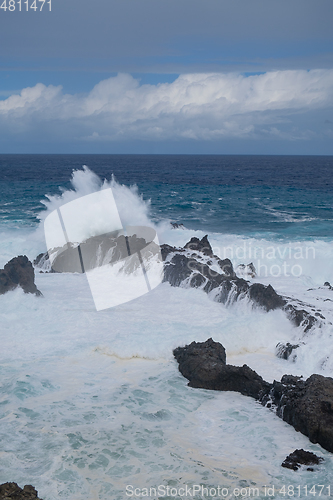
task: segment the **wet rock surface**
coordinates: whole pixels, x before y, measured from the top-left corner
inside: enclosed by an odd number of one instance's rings
[[[318,443],[327,450],[333,452],[333,378],[323,376],[316,374],[312,374],[306,381],[301,378],[288,375],[284,375],[279,383],[274,381],[271,392],[273,404],[276,406],[276,413],[285,421],[290,424],[298,431],[305,435],[314,443]]]
[[[239,264],[236,268],[236,275],[240,276],[238,277],[249,278],[255,278],[257,274],[254,264],[252,262],[246,265],[244,264]]]
[[[37,271],[41,273],[52,273],[56,272],[52,269],[50,260],[48,252],[44,252],[46,253],[41,253],[37,255],[37,256],[33,261],[33,265],[36,270]]]
[[[320,326],[325,319],[319,310],[314,309],[298,300],[279,295],[271,285],[265,285],[258,283],[251,283],[247,280],[236,275],[232,262],[228,258],[222,259],[215,255],[206,235],[201,239],[194,237],[182,247],[178,248],[167,244],[161,245],[160,249],[162,258],[164,262],[164,281],[176,287],[199,288],[209,295],[214,300],[228,305],[238,300],[246,299],[251,301],[254,307],[259,307],[267,311],[278,309],[283,310],[291,322],[296,326],[307,332],[315,326]],[[123,258],[127,255],[128,246],[135,251],[142,251],[146,243],[144,239],[139,238],[135,235],[128,237],[121,236],[115,237],[103,235],[88,239],[80,245],[81,254],[94,256],[89,262],[85,259],[85,268],[89,269],[109,262],[112,253],[112,261]],[[37,256],[34,262],[35,269],[41,272],[83,272],[77,247],[69,245],[67,249],[53,249],[58,255],[51,265],[48,254],[44,253]],[[252,263],[243,268],[249,268],[255,275],[255,269]]]
[[[301,345],[299,344],[292,344],[288,342],[286,343],[278,343],[276,347],[276,354],[279,358],[287,360],[288,360],[291,356],[294,361],[296,359],[296,355],[292,353],[295,350]]]
[[[314,315],[302,308],[302,302],[299,307],[286,301],[284,308],[283,308],[291,322],[297,327],[301,326],[305,333],[312,329],[313,326],[318,323],[319,317],[316,317],[316,312]],[[325,319],[323,316],[321,319]]]
[[[276,381],[271,384],[267,382],[246,364],[241,367],[226,364],[225,347],[209,338],[206,342],[193,342],[189,345],[176,348],[173,353],[179,365],[179,370],[185,378],[189,380],[189,387],[200,388],[223,391],[235,391],[254,398],[264,405],[274,410],[279,417],[309,438],[311,442],[318,443],[328,451],[333,452],[333,378],[313,374],[306,380],[290,375],[284,375],[280,382]]]
[[[271,385],[264,381],[261,376],[246,365],[240,366],[226,365],[226,357],[224,348],[219,342],[214,342],[211,338],[202,343],[193,342],[188,346],[176,348],[173,353],[179,365],[179,370],[185,378],[189,380],[189,387],[209,389],[221,391],[235,391],[248,396],[258,399],[270,391]]]
[[[168,282],[173,286],[200,288],[218,302],[229,304],[237,300],[246,298],[251,301],[254,306],[263,308],[266,312],[277,309],[282,309],[293,324],[307,332],[325,318],[317,311],[312,314],[304,308],[305,304],[300,301],[295,300],[279,295],[271,285],[264,285],[260,283],[251,283],[245,279],[236,275],[232,262],[228,259],[221,259],[215,255],[206,235],[201,240],[194,237],[180,249],[166,244],[161,246],[161,252],[164,263],[164,281]]]
[[[10,260],[0,271],[0,294],[3,294],[16,288],[21,287],[25,293],[31,293],[38,296],[42,295],[40,291],[37,288],[34,281],[35,279],[34,270],[32,264],[27,257],[21,255]]]
[[[151,255],[154,256],[159,255],[160,247],[152,240],[156,233],[148,228],[142,228],[138,228],[143,233],[143,237],[133,234],[128,236],[111,233],[96,236],[86,239],[81,244],[68,243],[62,247],[53,248],[47,252],[39,254],[34,261],[34,266],[39,272],[72,273],[82,273],[107,264],[113,264],[125,259],[131,255],[140,252],[141,258],[147,258]]]
[[[282,467],[291,469],[297,471],[302,465],[309,466],[306,470],[311,471],[315,470],[311,466],[320,464],[324,459],[321,457],[319,457],[313,453],[302,449],[298,449],[288,455],[282,464],[281,463]]]
[[[286,303],[285,299],[278,295],[274,289],[271,285],[266,286],[260,283],[256,283],[249,287],[248,295],[250,299],[255,303],[260,306],[267,311],[278,309],[283,307]]]
[[[38,493],[33,486],[29,485],[25,485],[22,490],[17,484],[13,482],[8,482],[10,483],[5,483],[0,485],[0,500],[43,500],[38,497]]]

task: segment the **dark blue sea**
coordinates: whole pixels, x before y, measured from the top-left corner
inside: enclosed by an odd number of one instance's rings
[[[333,238],[333,157],[321,156],[249,156],[151,155],[0,155],[0,204],[1,224],[35,225],[39,212],[45,208],[41,202],[47,194],[58,194],[60,188],[70,189],[69,181],[72,171],[86,165],[102,179],[110,180],[113,174],[119,183],[130,186],[136,184],[144,199],[151,201],[151,216],[153,221],[166,220],[182,223],[189,229],[244,235],[261,236],[272,238],[304,239],[313,238]]]

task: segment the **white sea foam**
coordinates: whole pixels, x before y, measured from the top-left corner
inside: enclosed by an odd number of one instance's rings
[[[322,482],[332,469],[331,458],[317,445],[310,445],[306,439],[253,401],[237,395],[215,393],[188,388],[172,357],[172,348],[195,340],[202,341],[211,336],[225,345],[229,363],[240,364],[246,362],[267,379],[279,378],[285,371],[300,374],[300,368],[277,359],[273,353],[276,342],[290,338],[294,330],[280,311],[268,313],[253,311],[244,303],[228,308],[212,301],[200,290],[173,288],[166,283],[137,300],[99,313],[94,309],[84,275],[39,274],[36,282],[45,298],[36,298],[17,290],[2,297],[3,318],[2,329],[12,335],[2,335],[2,467],[0,479],[37,484],[41,497],[51,500],[58,498],[91,499],[125,498],[125,486],[131,484],[140,488],[162,484],[206,484],[231,488],[240,485],[258,485],[296,481],[288,472],[281,473],[280,462],[295,448],[305,447],[328,458],[325,468],[316,473]],[[305,473],[296,478],[302,484],[308,480]]]
[[[25,294],[19,289],[0,297],[1,323],[1,458],[0,480],[36,485],[42,498],[49,500],[64,498],[71,500],[124,500],[126,484],[141,488],[169,484],[177,487],[196,484],[236,487],[291,484],[295,486],[309,484],[309,473],[305,471],[294,472],[280,468],[281,461],[296,448],[305,448],[325,457],[326,463],[311,475],[312,484],[329,484],[333,469],[332,457],[257,403],[238,394],[219,393],[189,388],[186,381],[179,373],[171,351],[176,347],[211,337],[225,346],[229,363],[241,365],[245,362],[270,382],[286,373],[308,376],[314,372],[333,375],[332,326],[328,325],[305,336],[295,364],[275,357],[275,347],[278,342],[291,342],[300,337],[300,330],[292,326],[282,311],[262,312],[243,301],[228,308],[212,300],[201,290],[174,288],[165,283],[138,299],[104,311],[96,312],[85,275],[75,274],[36,274],[36,284],[45,296],[41,298]],[[73,173],[72,191],[64,191],[57,197],[50,197],[41,219],[62,204],[111,185],[123,225],[153,225],[157,230],[161,240],[180,247],[193,236],[202,237],[206,233],[170,228],[166,222],[154,226],[149,216],[149,202],[144,201],[134,187],[121,186],[114,180],[102,183],[89,169]],[[266,284],[270,282],[278,291],[327,308],[329,314],[330,304],[326,300],[333,292],[328,289],[317,289],[323,282],[332,279],[332,250],[329,242],[315,241],[316,259],[305,261],[303,276],[267,276],[259,279]],[[36,230],[4,233],[0,243],[2,265],[16,254],[27,254],[31,259],[46,248],[41,227]],[[244,238],[232,235],[210,234],[209,238],[216,253],[218,248],[256,245],[264,248],[266,264],[283,264],[283,258],[278,252],[272,260],[267,255],[271,241]],[[234,265],[255,260],[234,254]],[[281,243],[281,253],[289,243]]]

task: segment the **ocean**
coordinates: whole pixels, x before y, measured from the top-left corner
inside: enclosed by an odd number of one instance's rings
[[[27,255],[31,261],[46,248],[43,223],[49,213],[69,201],[111,186],[123,225],[143,225],[155,228],[160,242],[181,247],[194,236],[202,238],[206,233],[216,255],[230,258],[239,275],[244,271],[239,265],[253,263],[258,275],[248,280],[272,285],[277,292],[321,310],[325,317],[324,324],[305,333],[291,324],[281,309],[266,313],[243,300],[228,306],[215,302],[200,289],[176,288],[164,283],[137,299],[109,309],[96,311],[85,275],[36,273],[36,284],[44,297],[34,297],[18,289],[1,296],[0,482],[15,481],[21,486],[33,483],[43,500],[123,500],[127,498],[179,499],[250,498],[333,497],[333,456],[277,417],[272,411],[244,395],[189,388],[172,355],[173,348],[211,337],[225,346],[228,364],[247,364],[270,383],[286,373],[307,377],[314,373],[333,376],[333,291],[322,285],[333,280],[333,157],[269,156],[131,155],[0,155],[0,267],[17,255]],[[285,457],[298,447],[313,452],[326,460],[312,472],[302,469],[296,472],[280,467]],[[283,360],[275,356],[278,342],[301,342],[296,359]]]

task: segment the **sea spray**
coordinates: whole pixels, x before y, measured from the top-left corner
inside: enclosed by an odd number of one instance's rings
[[[119,213],[123,226],[133,225],[152,226],[153,224],[149,216],[150,204],[149,200],[145,201],[138,191],[137,186],[133,185],[128,187],[117,182],[113,175],[110,181],[105,180],[103,181],[85,165],[82,170],[74,170],[71,179],[72,190],[61,189],[61,194],[57,195],[47,195],[47,200],[43,201],[47,211],[40,212],[40,220],[44,221],[47,216],[54,210],[65,204],[77,199],[83,196],[97,192],[102,190],[111,188]],[[87,227],[86,238],[93,236],[91,228]],[[93,230],[96,234],[100,234],[104,230],[94,227]],[[80,215],[78,212],[77,216],[79,219]]]

